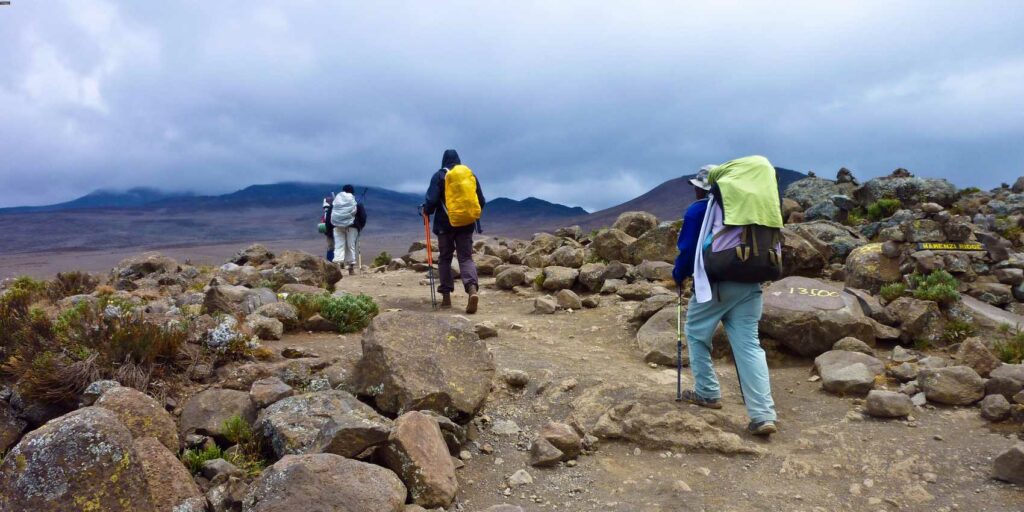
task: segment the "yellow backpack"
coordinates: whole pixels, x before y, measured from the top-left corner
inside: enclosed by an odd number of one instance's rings
[[[464,165],[456,165],[445,174],[445,207],[452,227],[462,227],[471,225],[481,218],[482,209],[477,194],[477,181],[471,169]]]

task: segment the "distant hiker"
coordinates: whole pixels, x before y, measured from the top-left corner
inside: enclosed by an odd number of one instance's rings
[[[442,294],[442,307],[451,307],[451,293],[455,290],[451,264],[454,254],[458,257],[461,279],[466,292],[469,296],[465,313],[472,314],[476,312],[479,303],[477,271],[473,258],[473,231],[480,218],[485,201],[480,185],[471,170],[462,163],[455,149],[448,149],[443,154],[441,168],[432,176],[422,209],[428,215],[433,215],[433,233],[437,235],[439,252],[438,267],[440,283],[437,290]]]
[[[357,201],[354,195],[354,187],[350,185],[344,185],[340,193],[335,196],[331,207],[330,222],[333,226],[334,249],[333,262],[348,268],[350,276],[355,272],[358,239],[361,229],[365,226],[366,218],[365,210]]]
[[[744,400],[750,420],[748,431],[755,435],[767,436],[777,432],[775,408],[771,393],[767,361],[759,340],[758,325],[762,312],[762,294],[760,283],[781,277],[781,214],[775,170],[765,157],[754,156],[734,160],[718,166],[705,166],[691,182],[699,199],[688,207],[678,241],[679,255],[672,275],[680,287],[685,278],[694,276],[694,294],[687,309],[685,330],[695,388],[684,391],[681,398],[691,403],[714,409],[722,408],[720,388],[711,359],[712,338],[719,321],[723,323],[731,346]]]
[[[332,192],[330,195],[324,198],[322,206],[323,213],[318,228],[319,232],[325,235],[327,242],[326,259],[333,262],[334,256],[334,228],[331,222],[331,213],[335,196]]]

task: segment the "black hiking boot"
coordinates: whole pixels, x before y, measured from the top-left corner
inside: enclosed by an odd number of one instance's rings
[[[450,293],[443,293],[442,296],[442,301],[440,307],[443,308],[451,308],[452,306],[451,296]]]
[[[477,312],[479,300],[478,289],[476,285],[469,285],[468,290],[469,296],[466,308],[466,314],[474,314]]]
[[[349,265],[348,270],[349,275],[354,275],[355,273],[355,266],[353,265]]]
[[[692,389],[682,391],[682,400],[699,406],[714,409],[722,409],[722,404],[720,399],[707,399],[700,396]]]
[[[747,427],[748,432],[753,435],[767,437],[778,432],[778,429],[775,421],[769,420],[764,420],[766,421],[752,422]]]

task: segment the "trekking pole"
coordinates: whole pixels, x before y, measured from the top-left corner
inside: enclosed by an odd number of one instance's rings
[[[428,264],[428,275],[430,286],[432,309],[436,310],[437,306],[436,295],[434,283],[431,240],[430,234],[429,217],[426,213],[421,210],[421,214],[424,220],[426,245]]]
[[[677,388],[676,401],[682,401],[682,381],[681,377],[682,373],[682,292],[681,284],[677,284]]]
[[[363,264],[361,250],[361,231],[357,231],[356,247],[357,255],[358,266],[361,272]],[[369,189],[365,187],[360,199],[360,203],[362,203],[365,209],[365,198]]]

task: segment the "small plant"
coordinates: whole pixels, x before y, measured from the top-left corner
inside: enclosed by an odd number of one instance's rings
[[[878,221],[892,216],[903,204],[897,199],[883,198],[873,203],[867,207],[867,217],[873,221]]]
[[[866,219],[867,215],[865,209],[858,207],[848,212],[846,224],[850,226],[857,226],[866,223]]]
[[[546,278],[544,272],[539,272],[533,281],[534,287],[537,289],[542,289]]]
[[[983,191],[979,188],[975,187],[970,187],[962,189],[958,192],[959,197],[963,197],[972,195]]]
[[[201,473],[204,463],[211,460],[220,459],[225,459],[223,449],[211,443],[203,449],[187,449],[182,452],[180,459],[193,475],[197,475]]]
[[[363,294],[357,295],[345,295],[340,297],[328,296],[323,300],[320,313],[324,318],[337,324],[341,333],[358,332],[368,327],[370,322],[379,312],[379,307],[370,296]]]
[[[89,294],[96,290],[99,281],[94,277],[86,273],[75,271],[58,273],[54,280],[47,284],[47,294],[51,300],[55,302],[69,296]]]
[[[906,291],[906,285],[901,282],[894,282],[882,286],[880,290],[880,294],[887,302],[891,302],[903,296]]]
[[[959,343],[974,335],[976,331],[974,325],[966,321],[958,319],[951,319],[946,324],[943,331],[943,341],[948,344]]]
[[[391,255],[387,251],[383,251],[377,255],[373,261],[372,265],[375,267],[385,266],[389,264],[392,259]]]
[[[315,315],[320,313],[323,302],[327,296],[326,290],[323,294],[311,294],[299,293],[289,294],[285,301],[297,309],[298,316],[300,320],[306,320]]]
[[[918,274],[911,275],[910,279],[913,290],[914,297],[923,300],[928,300],[936,302],[943,306],[947,306],[957,302],[960,298],[959,290],[959,282],[951,274],[944,270],[937,270],[925,276]]]
[[[1009,364],[1019,364],[1024,363],[1024,332],[1015,332],[1012,336],[1008,336],[1005,340],[999,341],[994,344],[995,354],[1002,362]]]
[[[916,350],[921,351],[929,350],[932,346],[932,342],[930,340],[923,338],[919,338],[914,340],[913,345]]]
[[[251,476],[257,476],[267,465],[267,461],[262,458],[263,447],[259,438],[254,435],[249,424],[238,415],[234,415],[223,423],[224,436],[227,441],[237,446],[237,449],[228,454],[226,460],[245,471]]]
[[[1000,334],[1009,334],[1013,328],[1011,324],[1005,322],[1001,323],[1000,323],[997,329]]]

